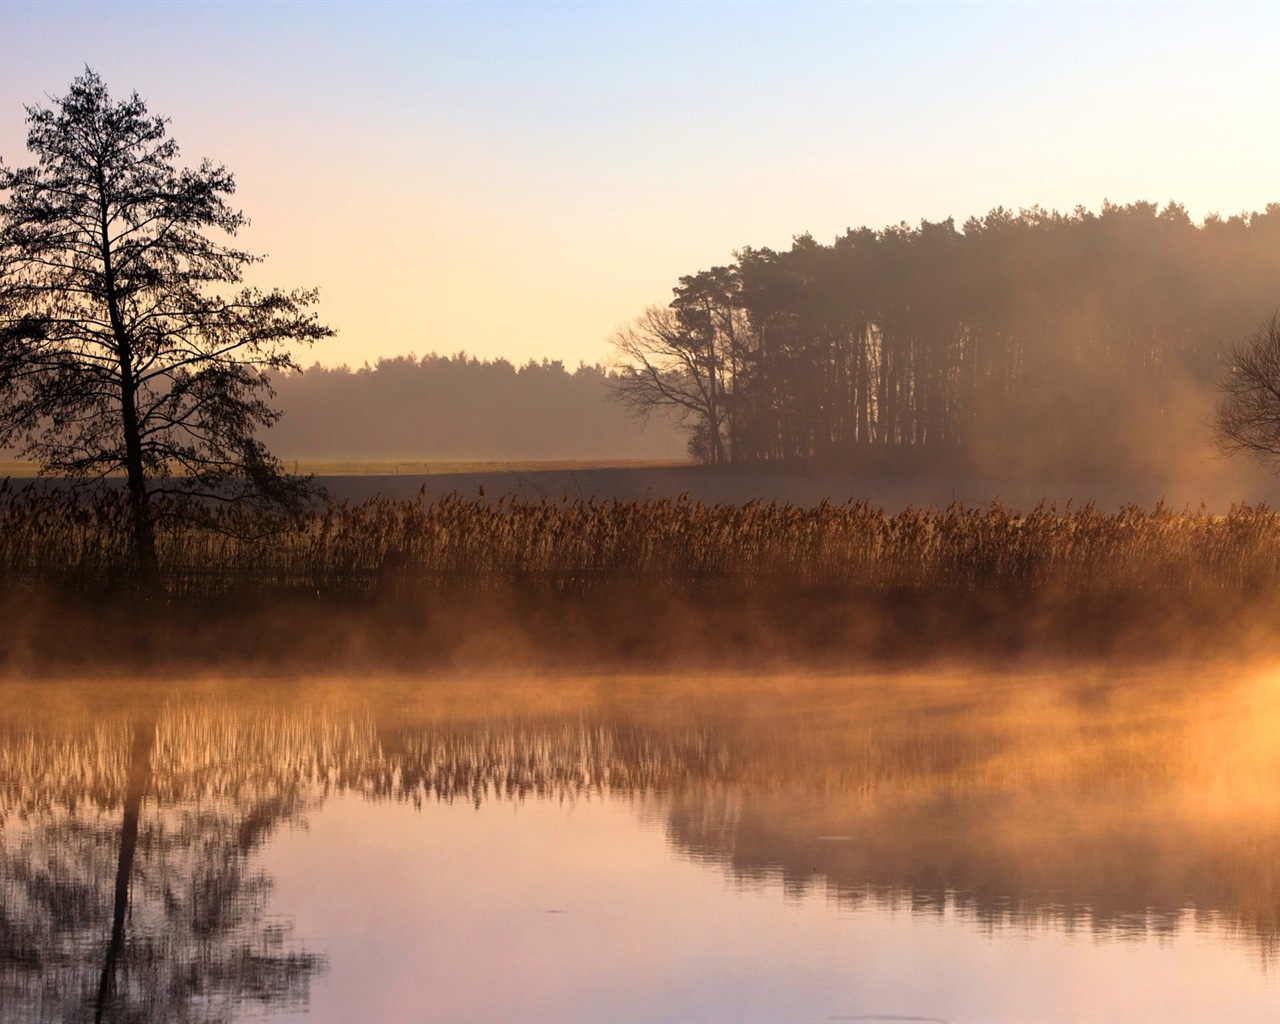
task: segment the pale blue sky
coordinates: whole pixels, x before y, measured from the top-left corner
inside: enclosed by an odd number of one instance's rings
[[[413,350],[595,361],[608,358],[607,334],[650,302],[667,300],[678,276],[729,260],[741,245],[783,247],[805,230],[826,242],[847,227],[979,215],[994,206],[1098,207],[1102,201],[1181,200],[1195,217],[1259,208],[1279,199],[1280,7],[1265,5],[597,4],[19,3],[0,3],[0,155],[11,165],[26,162],[22,105],[60,94],[86,63],[98,70],[118,96],[136,89],[157,113],[169,115],[187,161],[212,156],[234,170],[252,226],[241,240],[271,258],[257,274],[261,283],[321,286],[323,313],[342,334],[315,351],[321,361],[355,363]]]

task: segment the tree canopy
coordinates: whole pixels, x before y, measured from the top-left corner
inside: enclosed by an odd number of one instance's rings
[[[268,373],[295,367],[290,347],[332,334],[309,309],[316,299],[314,290],[267,291],[242,286],[244,269],[261,259],[228,243],[248,221],[227,202],[236,188],[230,171],[206,159],[194,168],[178,166],[179,146],[168,134],[168,119],[151,115],[137,93],[122,101],[113,100],[100,76],[88,68],[51,107],[27,107],[28,147],[37,163],[14,169],[0,164],[0,411],[0,444],[15,444],[46,471],[90,483],[120,473],[127,481],[137,560],[143,572],[155,571],[154,525],[161,498],[166,509],[195,507],[192,502],[215,500],[278,508],[302,499],[304,482],[288,477],[256,435],[277,420]],[[226,296],[216,290],[219,285],[239,286]]]

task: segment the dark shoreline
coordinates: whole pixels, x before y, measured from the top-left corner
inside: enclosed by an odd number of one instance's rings
[[[910,507],[984,506],[995,500],[1018,511],[1029,511],[1040,504],[1079,507],[1091,501],[1106,512],[1131,503],[1147,510],[1162,501],[1173,508],[1197,508],[1203,501],[1213,512],[1225,512],[1233,502],[1280,504],[1280,479],[1253,467],[1225,481],[1212,474],[1176,482],[1162,476],[1031,478],[934,471],[894,470],[881,467],[850,469],[821,462],[709,466],[631,467],[366,476],[316,476],[334,500],[356,502],[377,496],[394,499],[415,499],[421,491],[430,502],[454,492],[471,501],[483,494],[490,500],[614,500],[637,501],[678,498],[682,495],[709,505],[741,505],[753,501],[814,507],[825,501],[835,504],[861,500],[892,513]]]
[[[228,598],[166,602],[11,591],[0,596],[0,677],[205,672],[450,671],[781,670],[864,671],[958,663],[995,667],[1032,663],[1148,663],[1269,654],[1280,641],[1280,596],[1138,590],[1082,594],[904,589],[873,591],[815,587],[725,589],[616,583],[599,585],[586,593],[548,595],[545,590],[519,587],[445,590],[409,599],[345,600],[313,593],[242,592]]]
[[[1176,509],[1197,507],[1204,502],[1211,512],[1222,513],[1235,503],[1280,505],[1280,477],[1254,465],[1197,460],[1190,473],[1174,480],[1166,474],[1084,474],[1074,477],[1026,474],[976,473],[930,464],[897,464],[887,459],[855,463],[825,461],[745,463],[721,466],[685,465],[486,469],[464,472],[340,475],[318,475],[314,478],[335,502],[358,503],[374,497],[412,501],[422,494],[429,503],[454,493],[467,500],[485,499],[635,501],[688,498],[709,505],[741,505],[751,502],[790,504],[802,507],[863,501],[892,513],[909,507],[942,509],[956,502],[967,507],[984,507],[996,499],[1007,508],[1026,512],[1041,504],[1080,507],[1091,501],[1106,513],[1130,504],[1149,510],[1159,502]],[[61,489],[67,484],[59,479],[9,478],[8,487],[17,492],[26,487]],[[109,480],[107,485],[122,486],[123,480]]]

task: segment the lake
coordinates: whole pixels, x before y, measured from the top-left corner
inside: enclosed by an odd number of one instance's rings
[[[1204,665],[1171,669],[1101,668],[854,674],[491,676],[410,678],[9,681],[0,685],[0,1014],[5,1021],[543,1021],[1274,1020],[1280,993],[1280,667]]]

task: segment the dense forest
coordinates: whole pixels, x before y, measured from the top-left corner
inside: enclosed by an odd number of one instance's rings
[[[691,451],[709,463],[879,454],[891,461],[1017,473],[1029,469],[1116,473],[1166,470],[1194,448],[1204,449],[1223,345],[1248,334],[1280,304],[1280,203],[1257,213],[1193,222],[1181,205],[1134,204],[1067,213],[997,209],[960,227],[953,221],[847,231],[828,246],[799,235],[788,252],[744,247],[731,264],[680,278],[669,307],[652,307],[614,338],[625,370],[618,382],[633,405],[683,413]]]
[[[381,359],[360,369],[314,367],[276,379],[277,403],[286,415],[271,430],[270,445],[283,459],[455,460],[564,459],[651,459],[684,457],[684,445],[670,418],[658,415],[642,425],[611,397],[605,369],[584,365],[571,372],[559,361],[530,362],[519,367],[505,360],[484,361],[462,355]]]

